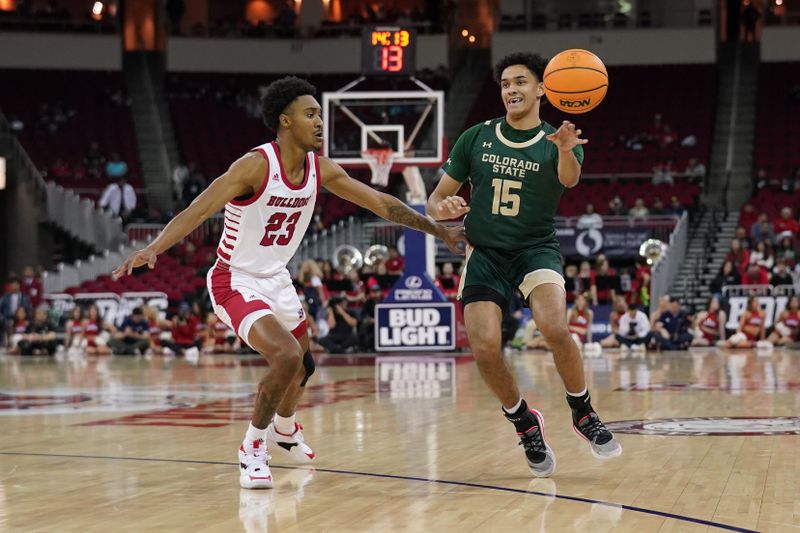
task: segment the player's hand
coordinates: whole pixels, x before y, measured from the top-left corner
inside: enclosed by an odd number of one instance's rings
[[[146,265],[151,269],[154,269],[157,259],[157,254],[146,248],[132,253],[123,263],[112,272],[112,277],[115,281],[125,275],[130,275],[135,268]]]
[[[466,246],[469,245],[463,225],[461,226],[446,226],[443,234],[441,238],[451,252],[457,255],[461,256],[465,255]]]
[[[555,144],[559,151],[563,151],[566,152],[571,150],[576,146],[588,143],[588,139],[581,139],[580,137],[582,130],[576,128],[576,126],[569,121],[565,120],[557,131],[547,136],[547,139]]]
[[[448,196],[437,204],[437,209],[439,210],[440,218],[445,219],[454,219],[459,218],[470,211],[470,207],[466,203],[465,199],[459,196]]]

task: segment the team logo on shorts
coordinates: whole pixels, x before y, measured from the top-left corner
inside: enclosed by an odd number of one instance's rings
[[[674,418],[643,420],[618,421],[605,424],[610,431],[628,434],[672,436],[727,436],[770,435],[800,435],[800,417],[698,417],[694,418]]]

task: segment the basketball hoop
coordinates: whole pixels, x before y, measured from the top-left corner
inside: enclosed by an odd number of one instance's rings
[[[371,184],[385,187],[388,185],[389,177],[392,167],[395,155],[394,149],[386,148],[377,148],[373,149],[368,149],[361,152],[363,158],[369,166],[371,171]]]

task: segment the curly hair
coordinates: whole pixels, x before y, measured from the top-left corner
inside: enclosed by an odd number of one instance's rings
[[[305,80],[292,76],[288,76],[273,82],[268,86],[261,99],[262,117],[267,127],[276,132],[279,125],[279,117],[292,102],[297,98],[304,95],[309,95],[314,96],[316,93],[316,89],[312,84]]]
[[[517,52],[505,56],[499,60],[494,69],[494,77],[496,82],[500,83],[503,71],[510,66],[515,65],[522,65],[528,68],[537,78],[540,83],[543,79],[544,73],[548,60],[537,54],[522,52]]]

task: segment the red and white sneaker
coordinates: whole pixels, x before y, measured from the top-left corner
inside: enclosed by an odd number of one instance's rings
[[[307,464],[312,463],[315,458],[315,454],[305,442],[302,433],[302,426],[295,422],[294,432],[290,434],[285,434],[277,431],[273,422],[268,426],[266,435],[267,447],[270,453],[283,457],[295,464]]]
[[[267,448],[263,439],[254,440],[250,446],[244,443],[240,446],[238,454],[240,470],[240,487],[247,489],[271,489],[273,486],[273,480],[268,463],[271,458],[267,452]]]

